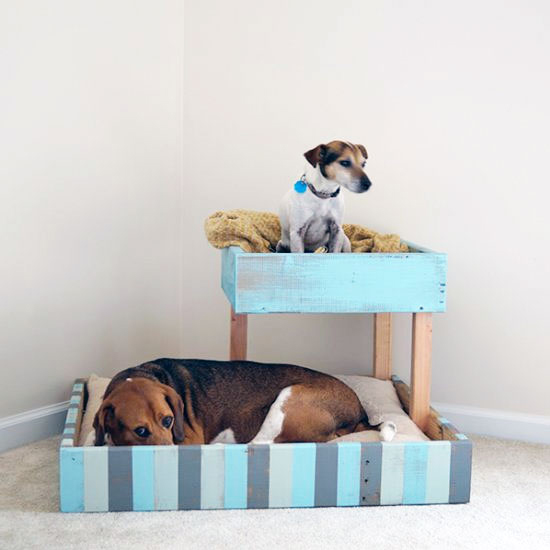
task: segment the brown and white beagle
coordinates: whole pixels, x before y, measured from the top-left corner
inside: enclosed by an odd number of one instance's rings
[[[96,433],[95,444],[134,445],[234,443],[324,442],[355,431],[361,431],[369,428],[367,415],[353,390],[336,378],[307,368],[282,364],[265,364],[246,361],[215,361],[191,359],[159,359],[118,373],[106,389],[103,402],[95,417],[94,426]]]

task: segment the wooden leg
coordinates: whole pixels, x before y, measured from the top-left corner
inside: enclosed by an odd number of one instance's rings
[[[387,380],[391,378],[392,357],[391,351],[392,343],[392,320],[391,313],[375,313],[374,316],[373,375],[377,378],[383,380]]]
[[[230,360],[246,360],[247,354],[247,314],[236,314],[231,306],[230,337]]]
[[[417,425],[424,432],[427,428],[430,412],[431,359],[432,341],[432,313],[413,313],[412,326],[412,354],[411,377],[411,394],[410,417]]]

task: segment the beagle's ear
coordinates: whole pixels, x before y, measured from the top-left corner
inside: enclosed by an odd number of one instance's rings
[[[309,163],[314,167],[318,164],[321,163],[326,153],[327,145],[321,144],[314,148],[304,153],[304,156]]]
[[[358,144],[356,144],[356,147],[360,150],[362,154],[365,159],[368,159],[367,151],[364,145]]]
[[[106,432],[105,427],[106,423],[114,417],[114,409],[113,405],[107,402],[104,402],[99,409],[94,417],[93,426],[95,430],[95,446],[103,446],[105,443],[105,434]]]
[[[172,429],[173,439],[176,445],[184,441],[184,427],[183,422],[184,404],[179,394],[170,386],[164,385],[165,398],[172,410],[174,418]]]

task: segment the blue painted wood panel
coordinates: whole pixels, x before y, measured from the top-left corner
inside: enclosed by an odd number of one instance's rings
[[[247,495],[248,451],[246,445],[238,444],[232,445],[225,445],[225,485],[224,508],[247,508]]]
[[[91,447],[83,453],[84,463],[84,510],[87,512],[101,512],[108,511],[109,507],[109,502],[108,489],[109,485],[108,468],[108,447]]]
[[[332,313],[391,312],[441,312],[446,310],[446,277],[447,259],[446,254],[425,252],[392,254],[260,254],[243,253],[237,246],[222,250],[222,288],[237,313]]]
[[[154,484],[155,464],[155,450],[154,446],[134,446],[132,449],[132,457],[133,509],[136,511],[149,511],[155,509],[155,488]]]
[[[338,443],[337,497],[337,506],[355,506],[359,505],[360,498],[361,450],[361,443],[351,442],[343,443]]]

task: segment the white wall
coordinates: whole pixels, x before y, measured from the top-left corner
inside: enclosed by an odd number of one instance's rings
[[[550,269],[548,215],[548,154],[550,150],[550,79],[547,67],[550,50],[550,5],[545,1],[379,2],[362,0],[335,2],[324,0],[261,2],[255,0],[186,2],[185,41],[184,181],[188,208],[185,223],[184,355],[227,358],[228,305],[219,287],[219,254],[205,242],[202,226],[205,216],[218,209],[245,208],[274,211],[283,194],[302,171],[302,153],[322,141],[338,138],[364,143],[370,153],[369,174],[375,185],[365,196],[346,194],[347,220],[398,233],[406,238],[449,254],[448,312],[434,319],[433,400],[438,402],[550,415],[547,391],[550,379],[547,349]],[[356,372],[371,364],[369,318],[353,316],[255,316],[250,319],[250,359],[293,361],[326,370]],[[410,341],[408,318],[401,316],[396,321],[395,370],[407,379]]]
[[[326,1],[187,0],[183,25],[183,2],[28,0],[0,4],[0,252],[0,361],[4,375],[0,390],[0,417],[65,400],[72,378],[94,371],[106,374],[160,355],[227,358],[229,309],[219,283],[220,254],[208,245],[203,234],[203,220],[214,210],[238,207],[272,211],[302,169],[304,150],[336,137],[364,143],[370,152],[369,173],[375,185],[365,196],[346,194],[348,219],[449,253],[449,309],[434,319],[433,401],[549,415],[547,338],[550,300],[546,179],[550,120],[548,71],[550,6],[544,1],[424,2]],[[371,320],[366,316],[255,316],[250,319],[250,357],[257,360],[290,361],[332,371],[360,372],[371,366]],[[407,378],[410,347],[407,316],[396,316],[395,371]]]
[[[0,362],[2,373],[0,388],[0,418],[67,399],[73,378],[91,373],[111,374],[122,368],[159,355],[181,355],[181,225],[183,8],[180,1],[34,1],[0,3],[0,244]]]

